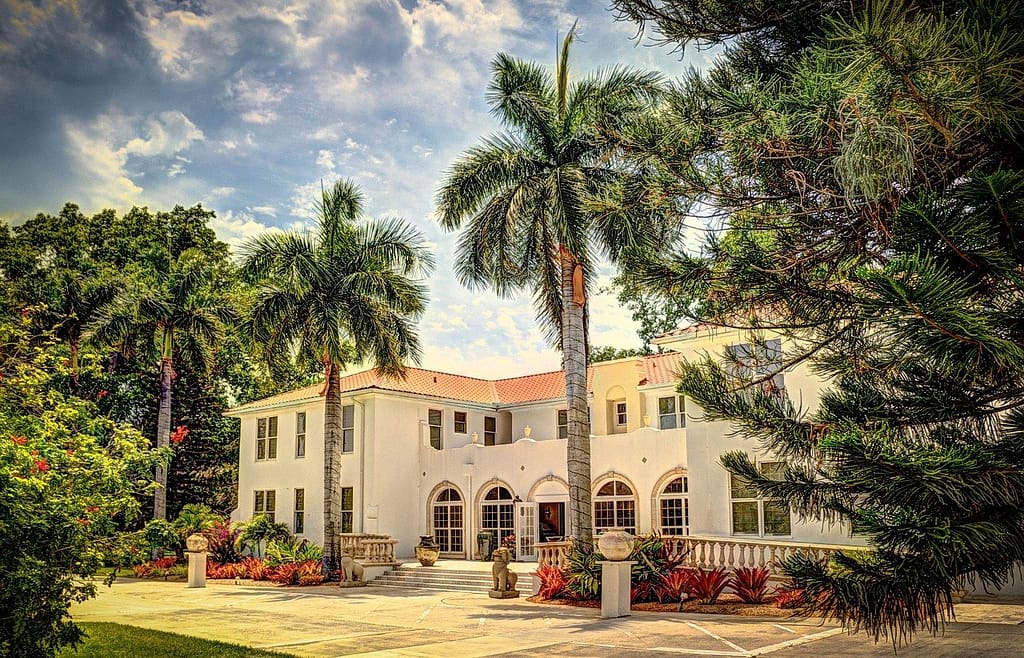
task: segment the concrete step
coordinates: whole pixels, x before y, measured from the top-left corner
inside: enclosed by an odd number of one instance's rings
[[[441,570],[433,571],[418,568],[410,569],[397,568],[379,576],[371,582],[372,585],[429,589],[444,591],[461,591],[482,593],[490,589],[491,583],[491,575],[485,572],[475,571]],[[521,591],[529,591],[531,583],[529,575],[521,575],[517,587]]]

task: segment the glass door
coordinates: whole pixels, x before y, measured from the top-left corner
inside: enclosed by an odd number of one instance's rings
[[[539,525],[538,504],[534,502],[515,502],[516,512],[515,516],[516,550],[518,561],[535,561],[537,557],[535,544],[539,541]]]

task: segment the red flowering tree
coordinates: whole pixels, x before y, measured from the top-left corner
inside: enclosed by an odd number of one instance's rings
[[[67,348],[28,340],[29,318],[0,321],[0,499],[0,592],[0,655],[52,656],[63,646],[78,644],[83,634],[69,619],[69,604],[94,596],[96,588],[89,578],[118,545],[116,522],[138,515],[140,495],[152,492],[152,470],[163,455],[148,448],[148,442],[135,428],[117,425],[99,413],[93,403],[60,392],[60,380],[66,381],[69,367],[61,365]]]

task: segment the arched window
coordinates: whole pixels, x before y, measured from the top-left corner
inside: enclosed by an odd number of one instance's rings
[[[505,486],[494,486],[486,493],[481,506],[481,528],[495,534],[499,547],[505,536],[514,533],[514,514],[513,495]]]
[[[633,490],[625,483],[619,480],[610,480],[600,487],[594,498],[594,523],[596,532],[601,532],[614,528],[622,528],[632,534],[636,534],[636,502]]]
[[[669,481],[659,495],[660,523],[661,534],[675,536],[685,536],[689,533],[688,481],[686,476],[682,475]]]
[[[432,506],[432,520],[434,537],[439,546],[442,553],[464,553],[464,508],[462,498],[458,491],[453,488],[448,488],[441,491],[436,497]]]

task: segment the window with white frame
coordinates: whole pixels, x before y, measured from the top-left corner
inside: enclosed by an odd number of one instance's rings
[[[615,425],[620,428],[627,426],[627,406],[625,401],[615,402]]]
[[[626,483],[619,480],[610,480],[601,486],[594,496],[594,523],[595,531],[601,532],[616,528],[622,528],[634,535],[636,534],[636,500],[633,490]]]
[[[454,424],[453,429],[455,433],[465,434],[467,431],[467,412],[460,412],[456,411],[453,415],[454,419]]]
[[[354,509],[354,489],[351,487],[342,487],[341,492],[341,533],[353,533]]]
[[[506,536],[514,533],[514,502],[512,493],[506,488],[502,486],[494,486],[486,494],[481,506],[481,529],[491,531],[496,537],[499,547]]]
[[[442,448],[443,424],[443,415],[442,410],[428,409],[428,421],[430,444],[433,448],[439,450]]]
[[[662,534],[673,536],[685,536],[689,534],[688,480],[684,474],[671,480],[662,490],[659,496],[660,530]]]
[[[464,533],[463,522],[464,508],[462,498],[458,491],[453,488],[447,488],[438,494],[432,505],[432,525],[434,537],[442,553],[462,553],[464,549]]]
[[[354,448],[354,405],[344,405],[342,408],[342,452],[347,453],[353,452]]]
[[[744,381],[756,381],[765,380],[762,385],[767,392],[780,393],[784,392],[785,387],[783,371],[783,353],[780,339],[771,339],[760,343],[746,343],[734,345],[727,348],[727,353],[732,359],[731,369],[734,376]]]
[[[253,497],[253,518],[263,515],[268,517],[271,522],[275,521],[276,501],[276,490],[255,490]]]
[[[747,481],[730,473],[731,482],[732,516],[732,529],[734,534],[765,536],[787,536],[791,534],[791,516],[788,506],[758,495],[757,490]],[[763,462],[757,465],[760,472],[764,477],[775,480],[781,480],[785,469],[785,462]]]
[[[293,534],[304,534],[304,488],[295,488],[294,493],[293,518]]]
[[[306,453],[306,412],[298,412],[296,415],[295,453],[296,458],[304,458]]]
[[[484,446],[492,446],[496,444],[496,417],[484,417]]]
[[[272,459],[277,458],[278,418],[275,416],[257,419],[256,456],[257,461]]]
[[[563,409],[557,411],[557,417],[556,421],[557,427],[557,437],[560,439],[568,439],[568,415],[567,410]]]
[[[685,406],[684,397],[680,395],[660,397],[658,397],[658,408],[659,428],[665,430],[685,427]]]

